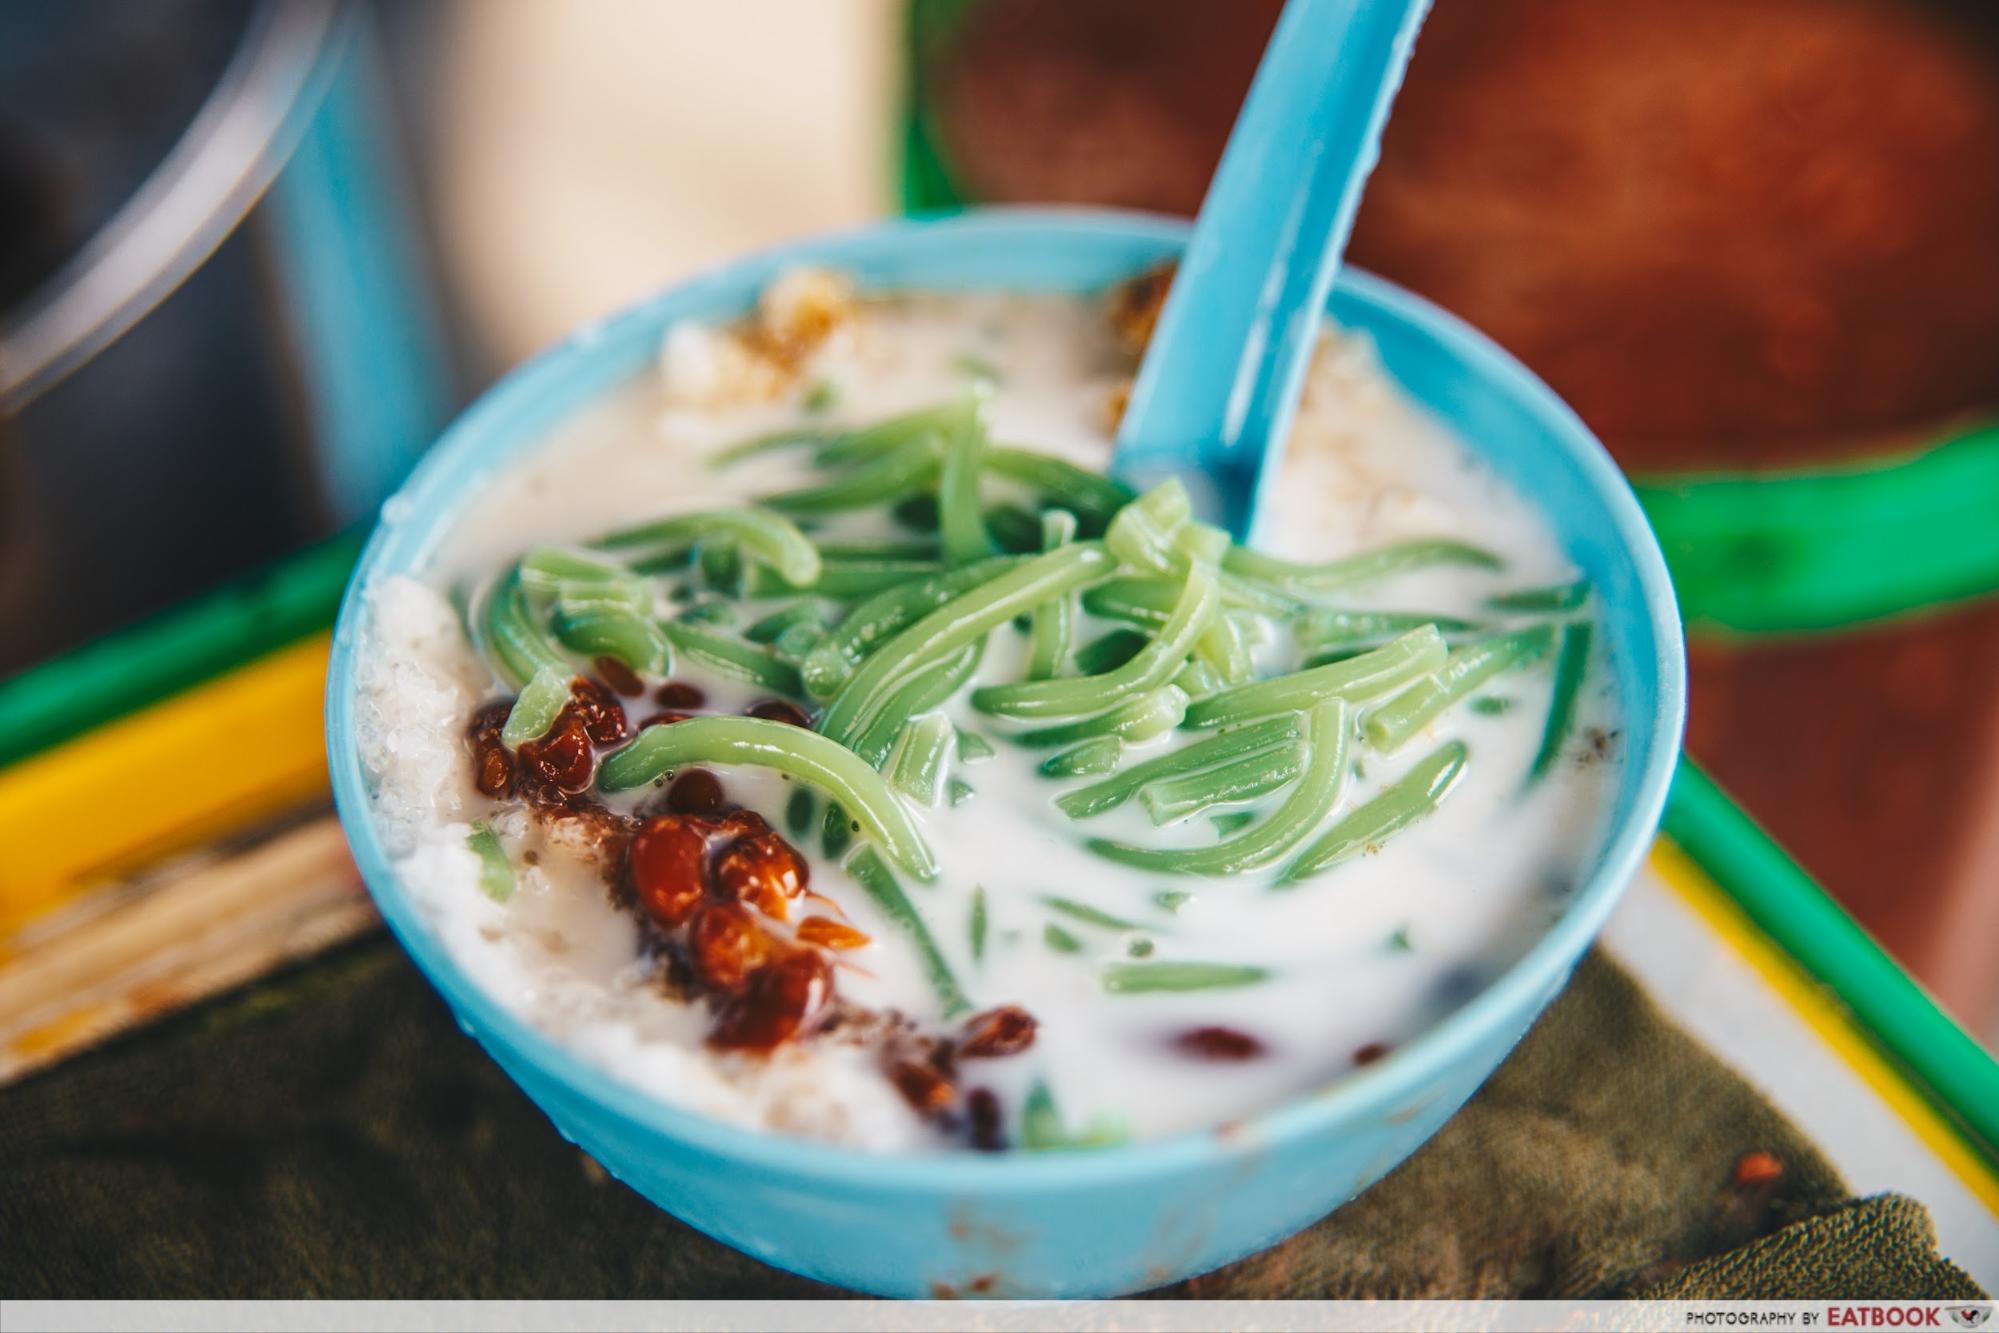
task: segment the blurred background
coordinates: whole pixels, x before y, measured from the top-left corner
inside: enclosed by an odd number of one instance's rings
[[[323,614],[357,530],[448,416],[504,369],[568,330],[703,265],[770,242],[911,208],[1053,199],[1192,213],[1279,6],[1274,0],[599,0],[589,4],[71,0],[0,5],[0,678],[0,766],[202,675],[225,641],[266,646]],[[1436,0],[1355,232],[1353,259],[1444,304],[1497,338],[1570,400],[1629,471],[1661,532],[1695,636],[1691,750],[1942,1002],[1991,1043],[1999,1040],[1999,253],[1999,11],[1986,0]],[[220,586],[237,601],[227,621],[148,620]],[[0,853],[0,900],[29,873]]]

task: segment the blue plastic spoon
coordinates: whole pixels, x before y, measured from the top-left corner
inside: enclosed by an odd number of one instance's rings
[[[1177,474],[1186,483],[1200,512],[1253,541],[1257,514],[1290,427],[1320,322],[1355,216],[1364,182],[1376,160],[1389,105],[1400,84],[1428,0],[1289,0],[1273,34],[1213,179],[1132,391],[1117,440],[1115,468],[1140,486]]]

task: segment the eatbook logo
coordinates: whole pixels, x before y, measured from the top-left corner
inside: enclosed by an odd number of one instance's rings
[[[1986,1324],[1991,1318],[1993,1308],[1988,1304],[1967,1304],[1947,1307],[1948,1316],[1955,1325],[1964,1329],[1976,1329]]]

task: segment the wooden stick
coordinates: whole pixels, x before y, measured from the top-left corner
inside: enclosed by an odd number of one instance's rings
[[[93,903],[51,928],[37,928],[32,947],[0,962],[0,1083],[10,1081],[114,1034],[251,979],[366,930],[378,920],[351,860],[336,819],[323,815],[283,830],[244,852],[196,863],[142,885],[111,885],[92,894]]]

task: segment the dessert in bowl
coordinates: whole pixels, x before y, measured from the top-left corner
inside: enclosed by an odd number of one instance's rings
[[[709,1233],[785,1267],[870,1291],[1125,1292],[1216,1266],[1314,1219],[1392,1167],[1474,1090],[1568,975],[1649,839],[1678,740],[1680,645],[1658,556],[1619,477],[1571,415],[1489,344],[1412,298],[1357,275],[1342,285],[1256,550],[1200,523],[1173,484],[1134,495],[1104,474],[1120,388],[1142,346],[1150,271],[1173,254],[1181,229],[1148,219],[1015,213],[889,226],[749,259],[587,332],[514,375],[468,413],[383,515],[337,632],[328,731],[342,813],[383,913],[465,1022],[562,1129],[633,1187]]]

